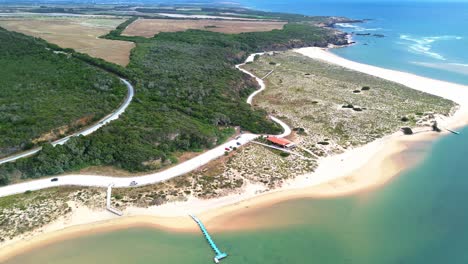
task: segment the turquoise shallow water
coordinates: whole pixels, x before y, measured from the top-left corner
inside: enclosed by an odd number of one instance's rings
[[[468,129],[464,129],[461,136],[447,136],[436,143],[427,157],[419,166],[405,173],[380,189],[342,198],[317,200],[307,199],[284,202],[249,214],[254,221],[273,221],[279,219],[293,223],[289,226],[275,229],[239,232],[224,232],[212,234],[220,248],[231,254],[223,263],[322,263],[339,264],[343,263],[374,264],[409,263],[413,264],[468,263],[468,205],[466,201],[468,192],[468,161]],[[212,263],[213,253],[200,234],[180,234],[142,228],[133,228],[127,230],[95,235],[61,242],[28,253],[6,262],[6,264],[29,264],[44,263],[53,264],[104,263],[122,264],[139,263],[143,264],[156,263]]]

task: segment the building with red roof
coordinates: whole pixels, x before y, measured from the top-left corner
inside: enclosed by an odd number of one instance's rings
[[[285,148],[290,148],[295,146],[296,145],[292,142],[286,139],[282,138],[280,138],[272,136],[268,136],[266,139],[270,142],[278,146]]]

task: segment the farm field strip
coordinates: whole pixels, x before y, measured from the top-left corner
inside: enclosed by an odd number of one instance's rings
[[[171,32],[184,31],[190,29],[196,29],[231,34],[237,34],[247,32],[255,32],[270,31],[276,29],[282,29],[286,22],[264,21],[228,21],[204,19],[198,20],[185,20],[163,19],[138,19],[126,28],[122,35],[133,36],[151,37],[161,32]]]

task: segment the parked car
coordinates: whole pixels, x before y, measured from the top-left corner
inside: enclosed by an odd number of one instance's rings
[[[228,148],[225,148],[226,151],[230,151],[232,149]]]
[[[58,181],[58,178],[53,178],[52,177],[51,182],[55,182]]]
[[[138,183],[136,181],[132,181],[130,184],[130,186],[136,186]]]
[[[236,142],[236,143],[239,147],[241,144],[240,142]]]
[[[241,138],[241,136],[237,136],[235,139],[237,140]]]

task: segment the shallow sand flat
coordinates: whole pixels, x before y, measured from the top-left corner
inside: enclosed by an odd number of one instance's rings
[[[311,197],[312,198],[341,196],[382,186],[408,167],[414,166],[420,157],[408,163],[397,159],[402,152],[411,148],[412,144],[436,140],[440,135],[429,131],[422,131],[411,136],[404,136],[400,133],[396,133],[373,142],[364,146],[347,151],[342,154],[324,158],[320,161],[320,165],[316,172],[299,177],[285,184],[283,188],[269,193],[258,194],[262,190],[257,186],[249,186],[245,192],[217,199],[207,200],[191,199],[185,202],[172,203],[146,209],[138,208],[128,208],[124,213],[130,216],[117,219],[109,213],[102,210],[94,211],[84,208],[75,208],[71,216],[62,219],[26,236],[28,240],[17,239],[4,243],[0,252],[0,261],[5,258],[22,252],[26,249],[46,243],[57,241],[91,228],[93,232],[104,231],[132,226],[145,226],[149,225],[176,231],[192,232],[197,231],[197,227],[189,217],[187,213],[196,213],[206,224],[210,230],[219,231],[260,228],[259,223],[253,222],[241,215],[256,209],[266,207],[287,200]],[[406,73],[391,71],[389,76],[388,70],[366,65],[358,67],[339,57],[323,50],[316,52],[317,59],[332,62],[336,60],[338,64],[359,71],[372,69],[371,74],[380,77],[391,77],[393,81],[406,84],[412,88],[450,99],[460,104],[460,110],[453,116],[443,121],[445,127],[456,128],[467,124],[468,116],[466,111],[468,98],[468,88],[464,86],[430,79]],[[433,87],[440,87],[439,84],[448,89],[434,91]],[[277,222],[269,225],[279,225],[287,223]],[[262,223],[262,228],[269,228],[268,224]],[[404,79],[399,79],[393,76],[399,76]]]

